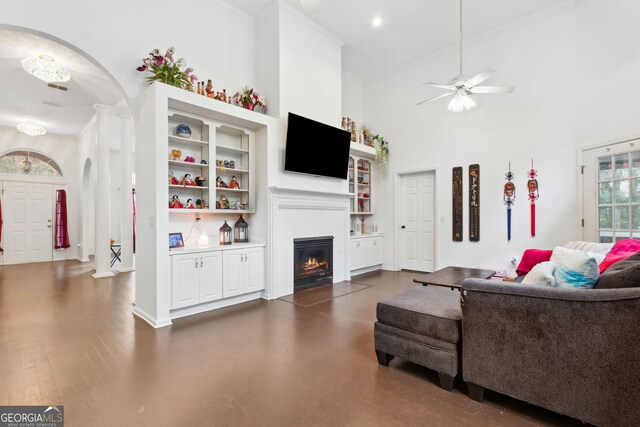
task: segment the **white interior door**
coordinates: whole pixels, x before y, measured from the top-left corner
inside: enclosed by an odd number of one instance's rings
[[[405,269],[429,272],[434,271],[435,263],[435,172],[426,172],[418,174],[403,175],[401,179],[401,220],[402,224],[401,233],[402,255],[401,267]]]
[[[3,234],[5,242],[4,260],[5,264],[52,261],[53,249],[53,219],[52,184],[4,182],[3,187],[4,198],[3,211],[5,217]]]

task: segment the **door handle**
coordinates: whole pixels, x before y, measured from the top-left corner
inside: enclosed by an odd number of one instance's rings
[[[203,259],[201,256],[200,261],[200,267],[203,267]]]
[[[401,229],[405,229],[406,227],[407,226],[403,225],[402,224]]]
[[[199,259],[195,258],[195,268],[198,268],[198,260]]]
[[[52,225],[50,224],[46,226],[49,228],[52,228]]]

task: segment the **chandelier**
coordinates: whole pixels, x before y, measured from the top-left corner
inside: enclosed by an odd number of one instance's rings
[[[29,136],[37,136],[46,134],[46,129],[42,126],[37,124],[33,121],[28,121],[24,123],[19,123],[16,128],[19,131]]]
[[[42,54],[37,57],[23,59],[21,62],[23,67],[26,72],[48,83],[61,82],[66,82],[71,78],[70,73],[52,57],[47,55]]]

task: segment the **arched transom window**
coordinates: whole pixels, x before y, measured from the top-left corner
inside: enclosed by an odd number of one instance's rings
[[[15,150],[0,156],[0,173],[41,176],[58,177],[62,177],[62,173],[58,164],[51,158],[41,153],[27,150]]]

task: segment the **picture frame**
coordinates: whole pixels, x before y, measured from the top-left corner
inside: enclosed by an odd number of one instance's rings
[[[169,248],[171,249],[184,247],[184,243],[183,236],[181,232],[178,232],[174,233],[169,233]]]

